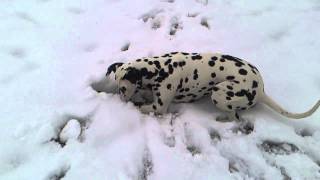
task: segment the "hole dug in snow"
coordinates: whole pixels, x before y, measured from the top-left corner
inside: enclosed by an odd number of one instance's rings
[[[130,44],[130,42],[125,43],[121,48],[121,51],[125,51],[129,50]]]
[[[268,153],[279,155],[288,155],[292,153],[295,153],[300,151],[298,147],[295,145],[290,143],[282,142],[276,142],[269,140],[265,140],[260,146],[260,148],[264,151]]]
[[[88,118],[84,118],[76,116],[71,115],[67,115],[62,122],[63,122],[60,126],[56,128],[56,136],[50,139],[52,140],[49,140],[59,144],[62,148],[66,145],[68,141],[76,141],[83,142],[84,140],[84,130],[88,128],[88,124],[90,121],[90,119]]]

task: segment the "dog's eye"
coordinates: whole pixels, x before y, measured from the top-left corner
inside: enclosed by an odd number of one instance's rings
[[[120,90],[120,92],[124,94],[126,90],[126,88],[125,87],[121,87],[119,90]]]

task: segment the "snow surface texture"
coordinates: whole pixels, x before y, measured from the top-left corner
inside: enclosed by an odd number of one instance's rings
[[[207,99],[191,104],[175,104],[169,109],[172,113],[159,117],[143,115],[130,103],[121,102],[118,95],[114,94],[113,85],[103,78],[109,64],[118,61],[128,61],[136,58],[157,55],[172,51],[201,52],[222,52],[249,60],[259,68],[265,80],[266,91],[283,106],[293,112],[302,112],[311,107],[320,97],[320,2],[315,0],[294,1],[286,0],[253,1],[245,0],[232,1],[226,0],[88,0],[39,0],[21,1],[3,0],[0,4],[0,172],[0,180],[32,180],[85,179],[96,180],[107,179],[160,180],[243,179],[320,179],[320,114],[319,110],[311,117],[301,120],[294,121],[284,118],[261,104],[249,111],[242,113],[242,117],[248,121],[240,123],[232,122],[225,123],[214,121],[220,112]]]

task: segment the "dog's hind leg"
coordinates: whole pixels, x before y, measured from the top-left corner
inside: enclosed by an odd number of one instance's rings
[[[248,87],[245,83],[241,83],[236,81],[225,81],[215,85],[213,88],[211,97],[213,102],[216,106],[219,109],[225,112],[226,112],[227,116],[220,116],[216,119],[219,120],[227,121],[236,120],[240,120],[240,118],[237,112],[240,110],[244,110],[249,108],[255,104],[257,99],[255,96],[256,92],[253,90],[250,91],[250,88],[245,88]]]

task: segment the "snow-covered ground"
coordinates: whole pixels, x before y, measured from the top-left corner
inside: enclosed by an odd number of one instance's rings
[[[130,103],[124,103],[109,89],[105,92],[99,94],[94,90],[104,90],[104,77],[107,67],[112,63],[118,61],[128,61],[139,57],[157,55],[172,51],[203,52],[221,52],[247,59],[258,67],[265,80],[266,92],[287,109],[294,112],[301,112],[310,108],[320,97],[320,2],[316,0],[293,1],[287,0],[250,1],[246,0],[233,1],[229,0],[189,0],[33,0],[24,1],[2,0],[0,6],[0,180],[49,180],[63,179],[118,180],[134,179],[171,180],[235,179],[320,179],[320,110],[310,117],[295,121],[284,118],[263,105],[258,105],[250,111],[242,113],[242,117],[248,121],[241,123],[231,122],[225,123],[214,121],[219,112],[207,99],[191,104],[178,104],[171,107],[172,113],[159,117],[143,115]]]

